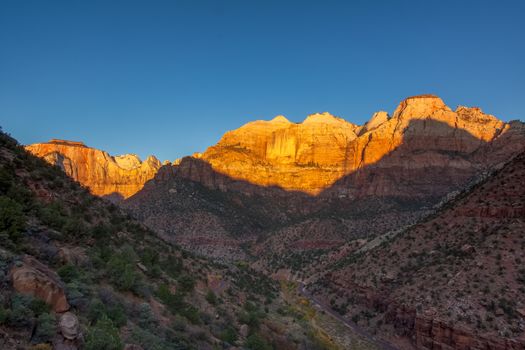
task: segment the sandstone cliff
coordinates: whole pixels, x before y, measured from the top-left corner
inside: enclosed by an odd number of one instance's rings
[[[511,128],[509,124],[483,112],[478,108],[458,107],[454,112],[438,97],[430,95],[409,97],[399,105],[391,117],[385,112],[377,112],[364,126],[358,126],[327,113],[310,115],[301,123],[291,123],[281,115],[270,121],[254,121],[225,134],[218,144],[207,149],[199,158],[209,163],[216,172],[260,186],[276,186],[289,191],[300,191],[316,195],[323,193],[352,197],[368,195],[377,196],[441,196],[452,188],[459,187],[478,172],[506,159],[509,154],[518,151],[525,143],[523,135],[515,143],[500,142],[497,147],[491,147],[496,140],[506,138]],[[426,188],[411,190],[411,186],[422,179],[425,184],[431,180],[438,180],[434,190]],[[189,178],[213,185],[211,179],[194,171]],[[487,159],[487,153],[498,153],[487,147],[506,149],[497,156]]]
[[[85,146],[83,143],[53,139],[46,143],[33,144],[25,147],[29,152],[61,168],[71,177],[90,189],[93,194],[101,196],[115,195],[127,198],[137,192],[143,187],[144,183],[154,177],[162,164],[153,156],[148,157],[143,163],[137,155],[125,155],[114,157],[103,151]]]

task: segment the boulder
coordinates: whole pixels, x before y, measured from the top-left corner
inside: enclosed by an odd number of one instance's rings
[[[9,275],[15,290],[20,293],[33,296],[44,301],[52,307],[55,312],[66,312],[70,307],[65,294],[64,285],[57,274],[46,266],[31,256],[25,256],[20,264],[18,264],[11,268]]]
[[[244,338],[248,337],[249,331],[249,326],[245,324],[242,324],[239,330],[239,334]]]
[[[59,324],[60,332],[62,333],[63,337],[70,340],[74,340],[78,337],[80,332],[79,321],[76,315],[70,312],[66,312],[61,316]]]

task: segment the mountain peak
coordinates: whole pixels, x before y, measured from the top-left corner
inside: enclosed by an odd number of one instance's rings
[[[341,118],[337,117],[333,115],[328,112],[324,112],[322,113],[317,113],[309,115],[307,117],[303,122],[303,124],[316,123],[334,123],[347,122]]]
[[[277,123],[290,123],[290,122],[285,116],[281,115],[277,115],[277,116],[273,118],[270,122]]]
[[[403,100],[398,106],[393,114],[393,118],[419,119],[429,117],[439,110],[444,110],[451,111],[451,109],[446,105],[442,99],[435,95],[429,94],[422,95],[412,96]]]

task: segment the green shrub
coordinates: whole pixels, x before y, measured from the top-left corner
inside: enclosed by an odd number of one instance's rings
[[[118,329],[114,326],[112,321],[108,317],[104,316],[98,320],[96,324],[88,330],[85,349],[88,350],[121,350],[123,346],[119,336]]]
[[[150,306],[148,303],[142,303],[139,308],[139,322],[138,322],[141,327],[146,329],[150,329],[154,327],[156,323],[156,321]]]
[[[16,327],[28,327],[32,326],[33,322],[34,314],[29,305],[31,304],[32,298],[24,295],[17,294],[12,297],[11,304],[11,311],[9,314],[9,325]]]
[[[125,291],[131,291],[137,285],[140,280],[140,276],[136,273],[134,264],[135,263],[128,251],[126,252],[118,253],[113,255],[109,260],[107,264],[108,276],[111,282],[119,289]]]
[[[216,305],[218,301],[217,302],[217,298],[215,294],[212,290],[208,290],[207,294],[206,295],[206,300],[212,305]]]
[[[272,346],[263,338],[257,334],[255,333],[248,337],[245,343],[245,345],[248,349],[255,350],[272,350]]]
[[[232,327],[231,326],[227,328],[220,333],[219,337],[221,340],[230,344],[234,344],[237,341],[238,337],[236,330]]]
[[[75,266],[68,264],[67,264],[58,269],[57,272],[58,274],[64,282],[69,283],[78,278],[79,278],[80,275],[78,271]]]
[[[0,233],[6,234],[12,241],[16,242],[21,238],[23,229],[25,228],[25,217],[21,205],[13,200],[5,196],[0,196]]]
[[[56,332],[56,320],[54,316],[48,313],[42,313],[37,320],[37,326],[35,334],[35,339],[39,342],[50,342],[53,338]]]
[[[6,309],[2,306],[0,304],[0,325],[5,324],[9,318],[10,310]]]
[[[183,275],[178,278],[178,285],[181,292],[186,293],[190,292],[194,289],[195,283],[195,282],[194,278],[186,274]]]

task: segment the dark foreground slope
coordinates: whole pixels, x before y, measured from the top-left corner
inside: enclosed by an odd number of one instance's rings
[[[29,154],[5,133],[0,134],[0,349],[124,349],[227,349],[235,345],[250,349],[324,349],[317,332],[306,322],[297,322],[296,316],[286,311],[289,307],[279,297],[277,285],[244,266],[221,266],[193,256],[162,240],[138,222],[131,219],[117,207],[93,195],[69,178],[60,170]]]
[[[522,265],[525,260],[525,153],[521,153],[502,168],[424,221],[371,249],[365,245],[325,269],[327,274],[309,287],[342,314],[358,323],[375,329],[387,338],[394,339],[396,335],[408,338],[421,349],[447,348],[462,349],[525,349],[525,270]]]

